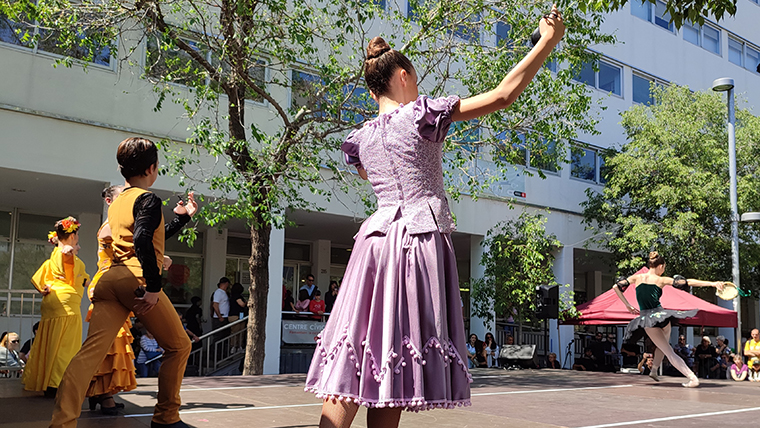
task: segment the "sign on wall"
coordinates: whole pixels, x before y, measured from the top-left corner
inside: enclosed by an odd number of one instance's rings
[[[324,322],[313,320],[282,320],[282,341],[289,344],[316,344],[316,337],[324,328],[326,323]]]

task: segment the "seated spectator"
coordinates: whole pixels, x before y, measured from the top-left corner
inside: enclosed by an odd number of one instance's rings
[[[507,335],[505,344],[503,345],[514,345],[514,337],[511,335]]]
[[[10,332],[0,340],[0,367],[22,367],[26,364],[20,357],[17,351],[20,345],[19,344],[20,340],[18,334],[14,332]],[[11,375],[6,369],[5,371],[0,371],[4,375]],[[20,370],[13,375],[17,376],[21,373]]]
[[[644,353],[642,358],[637,367],[640,373],[644,375],[651,375],[651,370],[653,366],[653,355],[648,353]]]
[[[695,350],[695,357],[697,368],[697,375],[701,378],[708,378],[710,373],[710,367],[714,366],[717,355],[715,347],[711,343],[711,339],[707,336],[703,336],[700,345]]]
[[[591,349],[596,361],[600,364],[604,364],[605,346],[605,342],[604,337],[602,332],[598,331],[593,337],[589,339],[588,343],[587,348]]]
[[[572,369],[580,371],[597,371],[599,367],[598,363],[591,348],[585,348],[583,357],[576,359],[573,365]]]
[[[22,347],[18,354],[25,364],[28,360],[29,354],[31,350],[32,345],[36,336],[36,333],[39,327],[39,322],[36,322],[33,326],[33,337],[25,342]]]
[[[719,356],[725,353],[726,352],[730,352],[730,348],[728,348],[729,342],[724,336],[720,335],[716,337],[716,351]]]
[[[734,364],[730,368],[730,375],[733,380],[738,381],[743,381],[747,379],[748,373],[748,366],[744,363],[743,358],[740,354],[735,354],[733,358]]]
[[[760,382],[760,363],[754,363],[753,366],[748,369],[749,373],[748,376],[750,381],[756,382]]]
[[[497,368],[500,349],[495,340],[493,334],[489,332],[490,333],[486,333],[483,345],[483,349],[482,351],[486,360],[486,366],[490,368]]]
[[[161,363],[160,358],[155,358],[163,355],[163,350],[150,332],[146,330],[140,339],[140,345],[141,351],[136,360],[136,367],[138,376],[143,377],[147,377],[153,372],[158,373]],[[152,361],[149,364],[148,361]]]
[[[191,298],[191,307],[186,310],[184,317],[187,324],[186,327],[191,331],[197,336],[201,336],[203,333],[202,327],[203,317],[202,304],[202,299],[196,295]]]
[[[632,367],[636,367],[640,359],[641,350],[639,344],[631,342],[626,342],[621,346],[622,362],[622,366],[630,368]]]
[[[715,360],[715,364],[710,367],[710,371],[709,375],[711,379],[727,379],[727,372],[729,367],[731,363],[731,359],[728,352],[728,348],[724,348],[724,352],[718,356]]]
[[[686,343],[686,338],[684,335],[680,335],[677,343],[674,348],[675,353],[684,360],[688,367],[694,369],[694,356],[693,358],[694,349],[692,346]]]
[[[308,291],[302,288],[299,292],[298,302],[296,303],[294,308],[296,313],[304,312],[308,312],[310,303],[310,296]]]
[[[486,363],[485,358],[482,353],[483,342],[477,339],[477,335],[473,333],[469,337],[469,339],[466,345],[467,350],[468,354],[468,362],[469,368],[485,367]]]
[[[321,320],[325,312],[326,305],[325,301],[321,297],[321,291],[318,289],[316,289],[313,294],[313,298],[309,304],[309,311],[315,314],[311,317],[317,320]]]
[[[546,360],[546,364],[545,368],[550,369],[561,369],[556,353],[549,353]]]

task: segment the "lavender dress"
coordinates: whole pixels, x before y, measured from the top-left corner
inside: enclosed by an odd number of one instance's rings
[[[421,95],[414,103],[400,106],[397,110],[380,116],[349,135],[342,147],[348,162],[364,166],[378,201],[378,210],[364,222],[355,238],[355,245],[332,313],[324,330],[320,333],[305,388],[320,397],[352,401],[368,407],[400,407],[414,411],[470,405],[470,377],[467,366],[464,329],[455,254],[450,236],[454,225],[444,191],[442,171],[442,145],[451,123],[451,112],[460,100],[456,97],[433,99]]]

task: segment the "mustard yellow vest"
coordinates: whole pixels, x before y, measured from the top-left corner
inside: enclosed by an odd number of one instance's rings
[[[133,239],[134,234],[135,220],[133,213],[136,199],[149,191],[136,187],[129,187],[123,191],[110,206],[108,212],[108,222],[111,228],[112,236],[113,262],[126,265],[138,278],[143,276],[142,268],[135,254]],[[159,271],[162,269],[165,240],[165,224],[163,214],[159,227],[154,231],[153,244]]]

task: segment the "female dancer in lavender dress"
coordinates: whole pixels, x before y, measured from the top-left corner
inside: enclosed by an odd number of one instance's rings
[[[378,37],[368,43],[365,78],[372,97],[379,105],[379,116],[349,135],[342,147],[350,163],[356,166],[361,177],[370,181],[378,201],[378,209],[361,227],[331,317],[319,338],[305,388],[324,400],[320,427],[349,427],[360,405],[368,406],[367,427],[394,427],[398,425],[402,408],[413,411],[469,405],[471,377],[467,368],[464,332],[455,256],[450,235],[454,226],[444,191],[442,172],[442,144],[452,121],[465,121],[508,107],[526,87],[564,34],[564,26],[558,10],[554,7],[551,14],[540,23],[542,38],[532,51],[507,75],[496,89],[461,101],[457,96],[433,99],[418,94],[416,71],[407,58]]]

